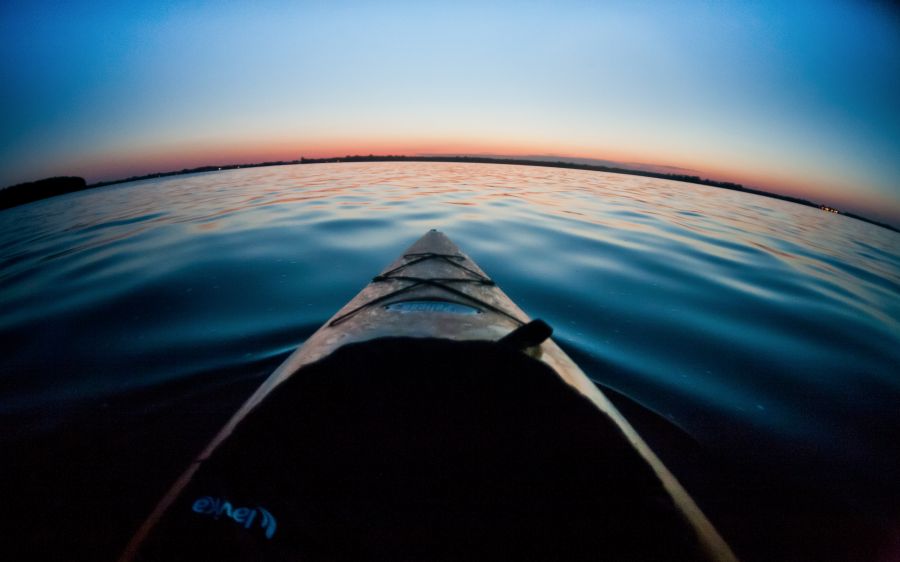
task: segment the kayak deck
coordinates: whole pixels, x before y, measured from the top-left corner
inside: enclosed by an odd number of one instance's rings
[[[529,318],[464,254],[444,235],[433,230],[424,236],[335,315],[274,372],[179,479],[129,545],[121,560],[212,559],[399,560],[530,559],[734,560],[734,556],[685,491],[605,397],[551,340],[525,343],[504,337],[527,323]]]

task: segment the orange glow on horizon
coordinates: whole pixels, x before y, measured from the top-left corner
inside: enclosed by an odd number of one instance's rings
[[[809,199],[817,202],[842,204],[847,198],[838,196],[841,192],[840,186],[817,185],[817,190],[784,174],[762,170],[747,170],[721,163],[679,162],[662,155],[625,150],[588,149],[574,146],[556,146],[552,149],[524,139],[510,140],[505,139],[389,138],[385,139],[334,137],[310,142],[287,138],[242,142],[196,140],[162,146],[127,146],[110,153],[93,154],[68,163],[59,163],[65,175],[81,175],[90,182],[116,180],[134,176],[206,166],[297,160],[301,158],[328,158],[349,155],[382,155],[469,154],[473,155],[554,158],[579,158],[603,160],[624,168],[640,166],[664,173],[686,174],[719,181],[727,181],[775,193]]]

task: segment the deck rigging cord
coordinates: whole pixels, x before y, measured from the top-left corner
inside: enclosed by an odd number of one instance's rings
[[[506,311],[467,293],[449,285],[449,283],[458,283],[494,286],[494,281],[482,274],[460,263],[465,257],[459,254],[450,254],[430,252],[404,254],[403,258],[409,260],[398,266],[374,277],[371,282],[401,281],[409,284],[375,298],[337,317],[330,322],[329,326],[333,327],[348,319],[364,309],[375,305],[419,287],[428,286],[439,288],[483,308],[510,318],[520,325],[526,324],[522,320]],[[431,259],[442,261],[465,272],[472,277],[458,278],[441,277],[437,278],[427,278],[396,274],[410,266]]]

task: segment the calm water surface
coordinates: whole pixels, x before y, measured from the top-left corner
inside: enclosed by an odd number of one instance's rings
[[[110,560],[180,469],[272,368],[406,247],[431,227],[443,230],[482,266],[525,311],[552,324],[556,337],[598,384],[612,393],[745,557],[794,559],[878,557],[900,548],[900,450],[900,234],[852,219],[769,198],[664,180],[575,170],[499,165],[424,163],[358,163],[257,168],[142,181],[62,196],[0,212],[0,414],[6,458],[2,463],[7,531],[8,548],[28,550],[26,558],[48,558],[59,553]]]

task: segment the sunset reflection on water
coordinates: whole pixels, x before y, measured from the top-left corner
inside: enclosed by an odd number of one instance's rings
[[[880,521],[895,509],[884,501],[897,491],[900,384],[895,377],[900,360],[900,235],[866,223],[792,203],[717,188],[635,176],[525,166],[407,162],[323,164],[247,169],[148,180],[66,195],[5,211],[0,227],[0,335],[6,343],[1,412],[16,422],[9,442],[22,444],[78,425],[81,413],[128,397],[141,408],[111,411],[99,427],[109,433],[124,424],[139,434],[148,420],[135,412],[165,411],[175,420],[202,402],[211,415],[201,423],[216,426],[262,374],[294,348],[400,252],[429,228],[442,229],[527,312],[552,324],[556,338],[595,381],[697,441],[710,454],[819,499],[851,521],[856,507]],[[208,434],[185,426],[183,455]],[[135,449],[149,445],[136,438]]]

